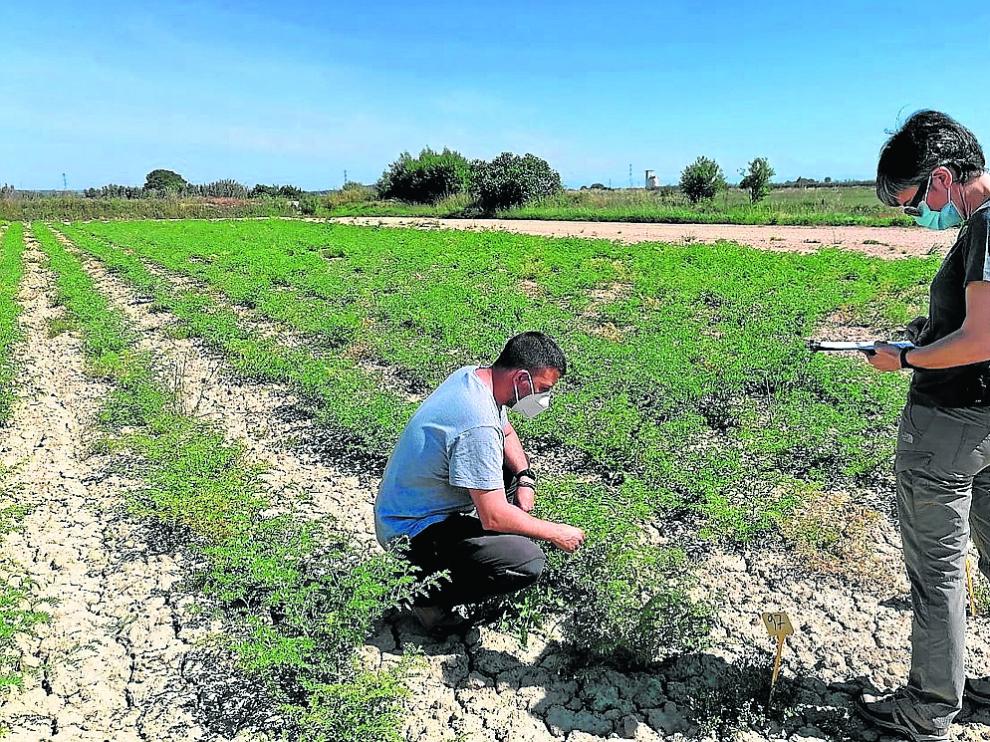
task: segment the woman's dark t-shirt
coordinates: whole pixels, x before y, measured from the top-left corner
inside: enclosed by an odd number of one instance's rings
[[[988,239],[990,235],[990,205],[986,204],[972,215],[961,229],[957,240],[946,256],[931,285],[929,317],[919,334],[916,344],[922,346],[930,344],[953,333],[961,327],[966,315],[966,286],[973,281],[990,281],[990,257]],[[961,407],[977,406],[984,407],[990,406],[990,361],[938,370],[917,369],[913,373],[909,398],[912,403],[924,406]]]

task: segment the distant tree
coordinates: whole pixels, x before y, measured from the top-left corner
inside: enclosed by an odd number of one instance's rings
[[[0,199],[9,200],[13,198],[15,193],[15,189],[13,185],[5,184],[0,187]]]
[[[601,183],[595,182],[590,185],[588,189],[597,190],[610,190],[605,185]]]
[[[142,188],[115,184],[109,184],[99,188],[88,188],[83,191],[84,198],[113,198],[134,199],[141,198],[147,194]]]
[[[391,163],[378,181],[378,190],[382,198],[391,198],[414,203],[434,203],[448,196],[468,191],[472,182],[472,164],[460,153],[446,148],[440,153],[426,147],[415,158],[408,152],[401,153],[398,159]]]
[[[489,162],[478,160],[473,163],[474,181],[472,192],[480,209],[486,213],[492,213],[559,193],[563,189],[559,173],[552,168],[546,160],[531,154],[521,156],[505,152]]]
[[[827,176],[828,177],[825,177],[823,182],[826,184],[831,184],[832,182],[832,178]]]
[[[147,174],[144,189],[150,192],[156,192],[161,194],[178,192],[182,190],[188,185],[185,179],[180,175],[174,171],[163,169],[156,169]]]
[[[758,157],[749,162],[747,170],[739,170],[743,177],[739,184],[740,188],[748,190],[750,194],[751,203],[756,203],[766,197],[770,191],[770,182],[775,172],[765,157]]]
[[[693,204],[705,199],[712,199],[717,193],[726,189],[727,185],[722,169],[714,160],[704,156],[699,156],[694,162],[687,166],[682,172],[679,186]]]
[[[255,184],[251,189],[248,194],[250,198],[253,198],[277,195],[277,186],[271,185],[271,186],[263,184]]]
[[[252,198],[268,196],[269,197],[280,197],[298,201],[304,192],[302,189],[291,185],[272,185],[256,184],[247,195]]]

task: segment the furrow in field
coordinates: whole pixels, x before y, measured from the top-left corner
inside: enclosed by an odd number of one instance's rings
[[[150,311],[151,304],[95,258],[78,250],[68,238],[56,232],[61,243],[81,260],[97,288],[140,332],[139,347],[155,354],[159,359],[163,378],[169,379],[186,413],[217,425],[229,439],[243,444],[250,458],[266,466],[265,478],[274,493],[282,493],[299,499],[285,505],[300,506],[314,516],[330,515],[365,540],[373,539],[374,527],[372,507],[378,479],[367,472],[360,478],[354,470],[345,471],[326,463],[318,452],[301,447],[298,441],[318,439],[321,434],[317,431],[304,401],[287,389],[276,385],[246,382],[238,377],[218,354],[209,350],[200,341],[180,336],[176,316],[164,311]]]
[[[292,326],[285,319],[267,314],[260,308],[250,308],[233,300],[223,289],[189,273],[172,269],[150,255],[136,251],[130,246],[116,243],[104,238],[96,237],[114,249],[139,259],[150,273],[165,282],[179,292],[191,292],[207,297],[210,302],[236,315],[239,324],[251,333],[277,342],[284,347],[312,350],[315,354],[328,356],[341,354],[341,350],[322,335]],[[414,404],[421,402],[427,392],[420,383],[408,378],[402,370],[372,357],[365,353],[345,357],[371,379],[407,403]],[[298,299],[300,295],[293,289],[286,288],[283,293],[287,299]]]
[[[24,663],[34,670],[25,677],[25,687],[0,709],[0,719],[11,728],[11,740],[184,740],[217,739],[198,719],[198,690],[185,674],[195,662],[195,641],[204,635],[185,615],[188,597],[181,584],[191,567],[184,555],[154,548],[148,536],[125,512],[126,494],[133,483],[114,471],[108,458],[93,453],[95,415],[109,388],[85,374],[78,340],[65,333],[50,337],[51,327],[62,319],[62,312],[51,303],[52,278],[33,239],[29,243],[26,277],[19,298],[24,308],[23,400],[17,407],[1,448],[3,465],[16,465],[15,480],[21,482],[32,509],[21,532],[12,534],[1,548],[23,565],[41,597],[49,600],[50,623],[38,626],[37,637],[24,642]]]

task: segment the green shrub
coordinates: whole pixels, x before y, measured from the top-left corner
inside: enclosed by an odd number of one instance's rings
[[[0,568],[6,579],[0,583],[0,707],[6,687],[21,686],[25,672],[31,670],[22,664],[23,637],[35,635],[35,626],[50,621],[50,615],[43,609],[51,600],[38,598],[36,586],[20,565],[7,557],[0,557]],[[23,529],[23,520],[31,512],[31,506],[21,502],[23,491],[22,483],[14,481],[12,477],[14,470],[0,465],[0,539],[10,533]],[[0,721],[0,737],[4,737],[5,729]]]
[[[256,184],[247,195],[252,198],[268,196],[269,197],[279,197],[294,200],[299,200],[304,192],[302,189],[291,185],[272,185]]]
[[[564,627],[569,640],[596,659],[606,659],[622,667],[648,667],[672,652],[692,650],[701,647],[710,630],[712,622],[710,610],[690,598],[687,591],[691,583],[682,552],[604,538],[559,561],[553,575],[555,582],[554,590],[566,603]]]
[[[477,160],[474,164],[474,183],[472,189],[478,207],[487,214],[493,214],[497,211],[522,205],[528,202],[558,194],[563,190],[559,173],[551,168],[547,161],[532,154],[521,156],[505,152],[489,162]]]
[[[188,185],[187,181],[179,174],[173,171],[165,169],[156,169],[147,174],[144,186],[144,191],[157,193],[162,195],[166,193],[175,193],[180,191]]]
[[[24,243],[23,238],[22,225],[15,223],[8,226],[5,231],[0,223],[0,424],[5,422],[10,413],[15,395],[14,387],[17,368],[15,346],[21,339],[21,332],[17,319],[22,309],[17,301],[17,294],[24,269],[23,260]]]
[[[409,663],[404,661],[394,667],[374,673],[362,673],[349,683],[313,683],[308,685],[306,705],[287,705],[286,709],[300,728],[305,730],[307,742],[399,742],[402,701],[410,693],[403,682]]]
[[[699,156],[693,163],[685,167],[680,177],[680,188],[693,204],[705,199],[712,199],[719,192],[726,189],[727,185],[721,167],[713,160],[704,156]]]
[[[142,198],[149,195],[143,188],[131,186],[127,186],[115,184],[109,184],[99,188],[90,188],[84,189],[83,194],[85,198],[120,198],[127,199]]]
[[[321,210],[326,206],[326,202],[324,198],[314,194],[308,194],[303,196],[299,200],[299,209],[302,214],[311,216],[320,214]]]
[[[438,153],[425,147],[416,158],[405,152],[384,172],[378,184],[378,190],[383,199],[394,199],[415,203],[434,203],[448,196],[468,191],[472,181],[472,165],[462,154],[446,148]]]
[[[375,187],[349,181],[341,189],[332,191],[328,193],[326,199],[329,208],[333,209],[344,205],[364,203],[373,201],[379,196]]]
[[[756,203],[764,199],[770,192],[770,181],[775,172],[765,157],[759,157],[752,160],[745,171],[739,171],[743,177],[738,186],[749,191],[751,203]]]

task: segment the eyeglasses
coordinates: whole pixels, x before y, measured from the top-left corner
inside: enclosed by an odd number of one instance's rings
[[[927,181],[922,181],[919,185],[916,193],[909,202],[901,206],[903,213],[913,217],[920,216],[920,205],[927,194],[928,186]]]

